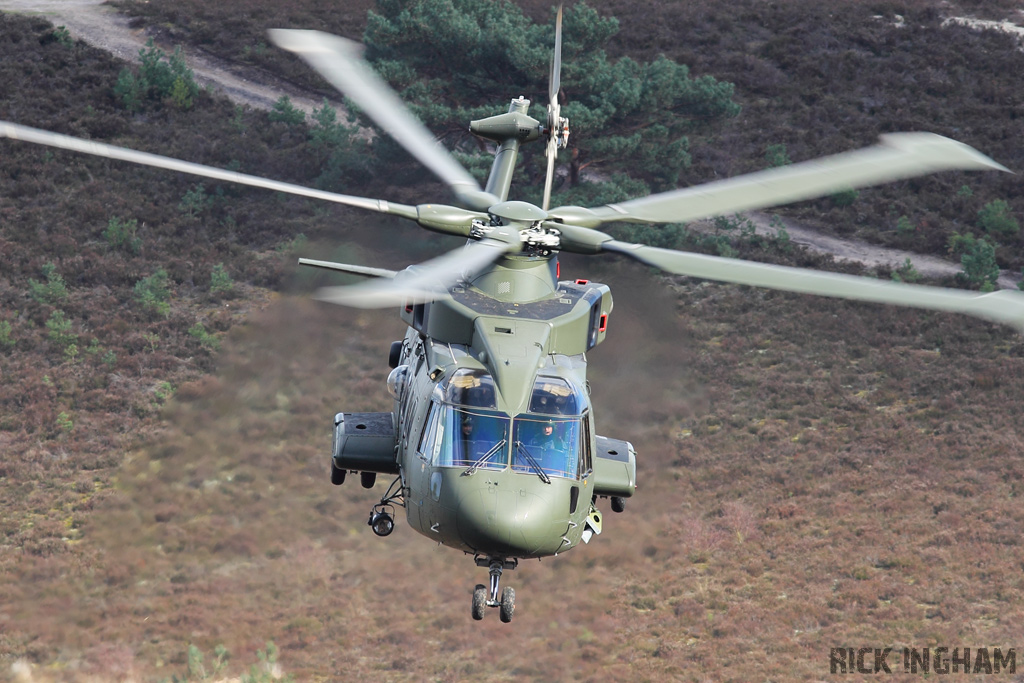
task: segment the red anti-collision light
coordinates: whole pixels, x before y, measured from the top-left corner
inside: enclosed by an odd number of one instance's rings
[[[604,333],[607,328],[608,318],[608,314],[601,314],[600,319],[599,332]]]
[[[589,283],[589,280],[583,279],[577,279],[574,284],[581,285],[585,285]]]

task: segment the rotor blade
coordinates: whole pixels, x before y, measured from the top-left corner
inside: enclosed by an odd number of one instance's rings
[[[383,213],[398,215],[413,220],[417,219],[416,207],[390,203],[386,201],[338,194],[225,170],[125,148],[55,133],[8,122],[0,121],[0,137],[23,141],[175,171],[323,200]]]
[[[546,147],[547,165],[544,191],[542,204],[542,208],[545,212],[549,209],[552,188],[554,171],[557,154],[557,144],[553,136],[548,142]]]
[[[560,87],[560,76],[562,52],[562,28],[563,6],[559,5],[556,17],[555,38],[555,44],[549,83],[549,103],[555,104]]]
[[[393,278],[397,275],[397,271],[392,270],[332,262],[303,258],[298,258],[299,265],[324,269],[367,277],[384,278]]]
[[[961,290],[906,284],[857,276],[802,269],[664,249],[610,240],[601,244],[602,250],[622,254],[670,273],[793,292],[967,314],[1011,326],[1024,334],[1024,295],[1006,290],[983,294]]]
[[[971,147],[932,133],[898,133],[881,136],[881,144],[867,148],[688,188],[658,194],[592,209],[561,207],[550,212],[552,217],[586,227],[594,227],[612,221],[659,223],[684,222],[809,199],[844,190],[873,185],[944,170],[1009,170]]]
[[[381,279],[368,283],[353,286],[320,288],[314,298],[325,302],[362,308],[378,308],[403,305],[408,302],[425,302],[447,297],[449,288],[463,280],[470,280],[476,274],[514,248],[504,241],[485,239],[467,245],[424,263],[397,273],[393,279]]]
[[[270,29],[269,36],[275,44],[300,56],[336,88],[351,99],[384,130],[449,186],[457,197],[472,209],[485,210],[500,200],[483,191],[478,183],[435,139],[432,133],[412,115],[397,95],[372,69],[359,55],[359,44],[330,34],[312,30]]]
[[[547,159],[547,165],[542,207],[545,212],[549,208],[557,150],[557,138],[559,125],[560,109],[557,98],[560,87],[561,53],[562,43],[562,26],[563,6],[559,5],[556,17],[555,44],[549,83],[548,130],[548,140],[545,152]]]

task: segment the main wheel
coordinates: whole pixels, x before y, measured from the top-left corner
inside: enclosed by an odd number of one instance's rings
[[[393,341],[389,350],[389,366],[392,370],[397,367],[399,363],[402,350],[402,341]]]
[[[514,589],[510,587],[505,587],[502,592],[500,606],[500,618],[503,623],[510,623],[513,617],[515,608],[515,593]]]
[[[340,485],[344,483],[346,476],[346,470],[337,468],[332,458],[331,467],[331,482],[335,485]]]
[[[483,584],[479,584],[474,588],[472,603],[472,615],[474,620],[483,620],[487,605],[488,593],[487,589]]]

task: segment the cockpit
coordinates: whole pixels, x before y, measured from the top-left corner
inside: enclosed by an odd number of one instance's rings
[[[510,467],[514,472],[535,475],[548,482],[551,477],[578,479],[586,475],[591,466],[586,426],[588,418],[586,397],[573,383],[561,377],[540,375],[536,378],[527,411],[513,418],[497,409],[495,388],[492,376],[481,370],[461,369],[440,385],[430,408],[418,449],[420,455],[436,466],[464,468],[468,474],[480,470],[503,470]]]

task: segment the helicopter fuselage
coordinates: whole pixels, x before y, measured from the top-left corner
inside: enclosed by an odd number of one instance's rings
[[[405,306],[401,315],[410,328],[405,339],[394,346],[389,387],[396,401],[392,413],[341,413],[336,419],[333,470],[395,474],[410,527],[436,541],[492,561],[556,555],[601,531],[601,517],[594,504],[596,497],[629,498],[635,488],[635,453],[628,443],[597,436],[587,388],[585,352],[603,340],[612,303],[609,287],[594,282],[556,282],[554,258],[519,256],[504,259],[473,282],[452,289],[450,298]]]

